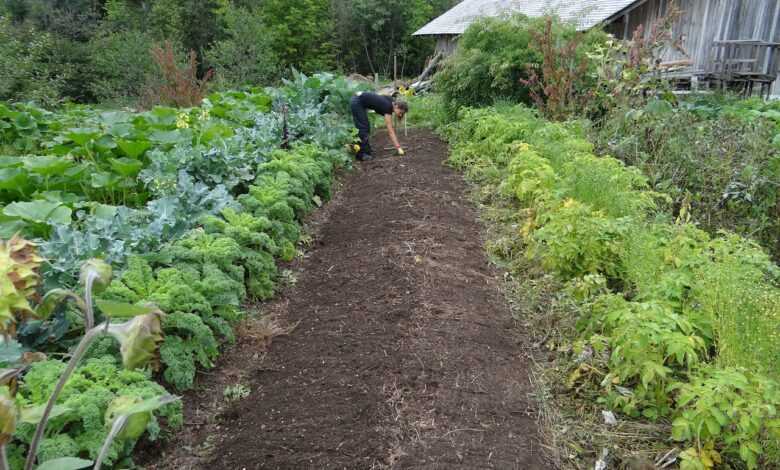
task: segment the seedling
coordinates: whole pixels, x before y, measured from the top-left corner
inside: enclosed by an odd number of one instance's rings
[[[234,384],[236,385],[229,386],[224,389],[223,394],[224,397],[227,402],[233,402],[241,400],[249,396],[251,392],[250,388],[242,384]]]

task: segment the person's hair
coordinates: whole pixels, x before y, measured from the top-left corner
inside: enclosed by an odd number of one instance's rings
[[[408,103],[402,100],[396,100],[394,104],[405,114],[408,112],[409,108]]]

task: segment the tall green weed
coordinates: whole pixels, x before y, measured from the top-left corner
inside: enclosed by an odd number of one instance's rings
[[[628,165],[637,167],[647,176],[650,187],[671,197],[670,209],[676,213],[690,204],[693,220],[707,231],[714,233],[721,229],[733,231],[758,241],[777,257],[780,253],[780,154],[778,150],[776,124],[760,116],[744,112],[708,112],[676,108],[663,101],[653,101],[639,109],[617,109],[592,129],[591,135],[599,152],[613,155]]]

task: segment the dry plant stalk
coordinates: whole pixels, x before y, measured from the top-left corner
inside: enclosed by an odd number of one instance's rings
[[[644,25],[639,25],[632,36],[628,51],[628,66],[632,68],[641,68],[643,65],[652,69],[658,66],[660,60],[657,58],[658,50],[663,48],[672,41],[672,33],[673,27],[682,14],[682,10],[678,8],[675,3],[670,3],[666,14],[658,19],[650,26],[649,34],[645,34]]]
[[[583,37],[578,34],[563,44],[559,44],[553,33],[553,19],[548,16],[543,33],[532,31],[531,33],[541,50],[543,57],[540,74],[538,64],[526,64],[529,79],[521,79],[521,83],[529,88],[531,97],[539,109],[549,118],[555,120],[561,120],[567,118],[590,98],[590,92],[579,92],[577,85],[586,75],[589,63],[585,57],[578,57],[577,53]]]
[[[196,51],[190,50],[187,63],[183,66],[179,66],[173,46],[169,40],[151,49],[151,54],[161,73],[160,82],[150,86],[146,91],[143,102],[148,107],[158,104],[184,108],[198,106],[206,95],[209,81],[213,76],[213,70],[209,70],[202,78],[198,78],[198,65]]]

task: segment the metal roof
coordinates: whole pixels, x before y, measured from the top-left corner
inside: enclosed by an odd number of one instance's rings
[[[549,13],[557,14],[562,20],[574,22],[580,30],[586,30],[609,18],[639,0],[464,0],[454,7],[430,22],[413,34],[417,36],[426,35],[461,35],[474,20],[481,17],[494,16],[511,13],[521,13],[531,17],[537,17]]]

